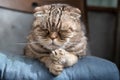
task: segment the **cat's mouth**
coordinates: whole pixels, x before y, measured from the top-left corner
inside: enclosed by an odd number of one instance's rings
[[[56,39],[53,40],[49,39],[47,40],[44,41],[45,42],[40,42],[44,47],[50,50],[54,50],[59,48],[63,46],[64,44],[64,42],[61,42]],[[42,41],[44,40],[40,40]]]
[[[53,41],[50,45],[49,43],[49,48],[53,50],[54,50],[60,47],[59,45],[56,45]]]
[[[52,44],[48,46],[50,47],[49,48],[52,50],[55,50],[59,47],[57,46]]]

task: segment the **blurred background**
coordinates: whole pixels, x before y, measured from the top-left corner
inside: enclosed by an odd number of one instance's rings
[[[34,19],[33,14],[32,16],[34,7],[39,6],[46,4],[57,3],[66,3],[79,8],[82,12],[82,19],[84,23],[86,26],[87,35],[89,44],[90,52],[93,56],[95,56],[103,58],[111,61],[115,63],[120,67],[120,0],[0,0],[0,51],[3,52],[7,52],[15,54],[23,54],[23,50],[26,42],[26,37],[31,29],[32,23]]]
[[[114,62],[120,67],[120,0],[87,0],[88,17],[89,34],[89,41],[91,52],[93,55],[97,56],[110,60]]]

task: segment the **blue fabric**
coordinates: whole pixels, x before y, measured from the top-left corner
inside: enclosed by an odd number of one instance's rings
[[[36,60],[29,59],[25,57],[21,56],[16,56],[0,53],[0,79],[3,80],[119,80],[119,73],[117,68],[115,64],[109,61],[99,58],[91,56],[88,56],[84,57],[78,61],[78,63],[71,67],[64,69],[64,71],[58,76],[53,76],[44,65],[45,64],[40,63]]]

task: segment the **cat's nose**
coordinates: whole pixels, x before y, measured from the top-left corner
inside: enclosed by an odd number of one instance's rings
[[[56,38],[58,37],[56,36],[58,36],[56,32],[52,32],[50,35],[50,37],[52,40]]]

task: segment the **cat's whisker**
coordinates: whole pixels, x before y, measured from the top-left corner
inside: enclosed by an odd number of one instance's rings
[[[15,43],[18,44],[22,45],[27,44],[33,44],[38,43],[40,42],[35,42],[25,43],[21,42],[23,43]]]

